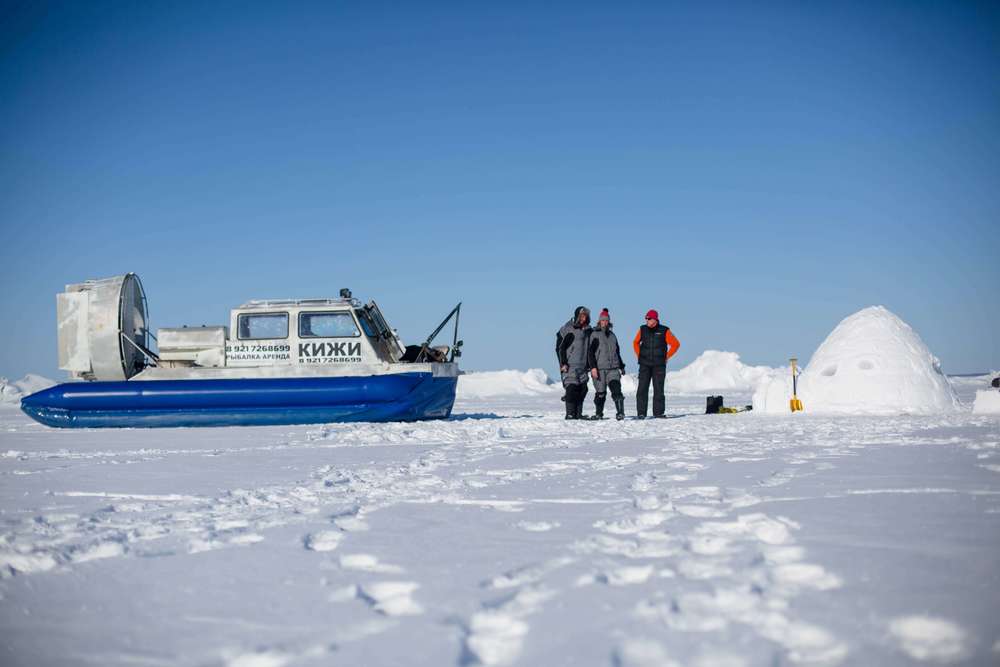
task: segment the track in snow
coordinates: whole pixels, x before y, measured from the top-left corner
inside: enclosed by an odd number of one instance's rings
[[[1000,633],[996,552],[1000,552],[1000,421],[987,417],[816,418],[808,416],[698,415],[703,399],[669,398],[676,420],[565,423],[558,398],[458,403],[455,419],[445,422],[297,427],[66,432],[47,430],[11,410],[0,410],[0,477],[2,482],[0,660],[5,664],[123,663],[180,664],[398,664],[857,664],[911,664],[912,660],[990,662]]]

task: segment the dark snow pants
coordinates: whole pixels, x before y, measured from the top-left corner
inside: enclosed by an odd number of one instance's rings
[[[647,413],[649,384],[652,380],[653,387],[653,417],[662,417],[665,412],[665,400],[664,391],[666,368],[666,364],[660,364],[653,366],[640,364],[636,399],[637,415],[644,418]]]
[[[588,371],[584,368],[571,368],[561,374],[562,383],[565,390],[564,400],[566,403],[568,415],[573,414],[579,419],[582,414],[583,403],[588,392]]]

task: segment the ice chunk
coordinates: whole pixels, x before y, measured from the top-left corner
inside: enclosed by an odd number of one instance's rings
[[[1000,414],[1000,392],[992,388],[987,390],[977,390],[972,412],[976,414]]]

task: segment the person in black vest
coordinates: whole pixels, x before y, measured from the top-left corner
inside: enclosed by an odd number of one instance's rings
[[[565,389],[566,419],[583,419],[583,410],[584,400],[588,391],[588,377],[589,373],[588,354],[589,341],[592,330],[590,326],[590,310],[582,305],[575,309],[573,318],[560,328],[556,337],[556,352],[559,363],[562,383]]]
[[[657,311],[650,309],[646,315],[646,325],[640,328],[633,341],[633,348],[639,361],[639,372],[636,402],[638,419],[645,419],[647,412],[649,384],[653,382],[653,417],[663,417],[665,412],[665,402],[664,387],[667,361],[676,353],[681,344],[668,327],[660,323]]]

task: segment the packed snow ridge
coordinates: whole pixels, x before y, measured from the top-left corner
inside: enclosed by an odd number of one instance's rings
[[[22,379],[15,381],[11,381],[4,377],[0,377],[0,404],[12,404],[17,405],[23,397],[52,386],[57,383],[47,378],[33,374],[27,374]]]
[[[799,378],[797,394],[804,404],[806,412],[852,414],[927,414],[957,411],[960,404],[953,387],[942,371],[939,362],[912,328],[883,306],[871,306],[842,320],[814,353]],[[761,380],[752,398],[755,412],[785,413],[789,410],[788,402],[792,392],[791,375],[778,374]]]
[[[788,369],[775,369],[765,366],[751,366],[743,363],[736,352],[706,350],[687,366],[667,373],[667,389],[674,393],[698,393],[712,391],[733,390],[750,392],[763,378]],[[463,399],[475,399],[505,396],[538,396],[563,392],[561,385],[552,379],[541,369],[536,368],[525,371],[511,370],[472,372],[462,374],[459,379],[457,397]],[[622,381],[622,388],[627,393],[635,393],[637,383],[634,361]]]
[[[677,371],[667,373],[667,383],[672,390],[682,393],[694,393],[712,390],[733,390],[752,391],[761,380],[774,374],[780,370],[765,366],[750,366],[741,362],[739,355],[733,352],[710,350],[706,350],[687,366]]]
[[[561,391],[561,387],[553,383],[543,370],[535,368],[525,371],[509,370],[463,373],[458,379],[457,398],[471,399],[513,395],[522,396],[534,396]]]

